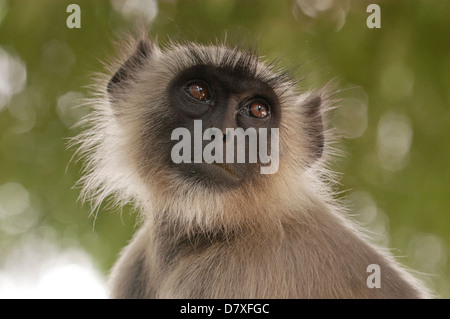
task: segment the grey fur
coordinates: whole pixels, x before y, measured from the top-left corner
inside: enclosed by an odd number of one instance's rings
[[[111,68],[109,75],[98,81],[98,96],[90,101],[94,111],[84,122],[89,128],[76,139],[81,155],[86,158],[82,196],[96,207],[110,195],[120,205],[131,202],[141,211],[142,226],[131,242],[123,251],[111,274],[111,296],[115,298],[417,298],[430,297],[428,290],[385,251],[370,244],[358,225],[346,216],[346,210],[334,198],[331,188],[333,176],[325,167],[331,152],[331,133],[327,128],[326,115],[331,108],[328,88],[315,92],[298,93],[293,82],[286,74],[256,57],[253,53],[221,45],[180,44],[172,43],[162,48],[141,36],[128,42],[121,57]],[[254,79],[269,86],[277,96],[281,108],[280,133],[280,167],[278,173],[271,175],[256,175],[239,186],[224,190],[195,183],[183,177],[168,164],[166,135],[173,129],[174,114],[169,105],[166,89],[177,74],[195,65],[206,65]],[[368,264],[378,264],[381,269],[381,288],[367,288],[366,281],[369,275],[366,271]]]

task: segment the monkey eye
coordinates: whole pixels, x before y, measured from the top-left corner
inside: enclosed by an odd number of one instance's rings
[[[199,101],[205,102],[208,103],[211,99],[211,98],[208,86],[204,83],[199,81],[195,81],[190,83],[185,87],[185,91],[193,98]]]
[[[264,119],[270,115],[270,108],[268,104],[263,101],[258,100],[252,102],[245,108],[245,112],[248,116],[260,119]]]

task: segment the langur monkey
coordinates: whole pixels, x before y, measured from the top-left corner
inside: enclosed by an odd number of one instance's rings
[[[294,79],[282,69],[257,57],[255,52],[221,44],[209,45],[170,42],[163,47],[143,36],[131,38],[122,49],[122,57],[112,64],[108,75],[98,81],[98,91],[89,102],[93,109],[83,123],[88,127],[75,140],[80,154],[85,160],[81,197],[97,207],[109,196],[119,205],[132,203],[141,215],[141,226],[129,244],[122,252],[110,275],[111,297],[116,298],[427,298],[432,295],[421,283],[399,265],[389,253],[371,244],[357,224],[346,216],[346,210],[333,194],[332,187],[333,176],[326,167],[330,156],[332,134],[327,124],[327,115],[333,106],[329,87],[313,92],[300,92]],[[245,146],[245,162],[229,163],[194,161],[195,152],[182,154],[189,159],[183,162],[173,161],[174,148],[179,141],[172,134],[177,128],[195,135],[195,123],[201,123],[202,129],[215,128],[215,134],[203,139],[200,148],[211,142],[229,141],[229,129],[254,128],[258,138],[264,127],[268,135],[267,152],[278,154],[275,172],[268,174],[261,173],[261,169],[271,163],[248,162],[250,147]],[[379,287],[368,286],[368,265],[377,265],[380,279]],[[278,132],[278,144],[272,143],[274,129]],[[225,158],[227,149],[214,149]]]

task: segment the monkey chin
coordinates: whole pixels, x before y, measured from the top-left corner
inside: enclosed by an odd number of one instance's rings
[[[180,170],[188,179],[193,180],[197,183],[202,184],[206,187],[213,187],[218,190],[223,190],[223,191],[236,188],[243,184],[245,179],[245,172],[242,171],[241,167],[235,164],[219,163],[191,163],[187,164],[181,165]]]

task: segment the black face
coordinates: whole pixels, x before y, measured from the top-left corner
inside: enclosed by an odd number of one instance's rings
[[[242,128],[244,131],[253,127],[258,134],[260,128],[267,128],[267,143],[270,151],[270,128],[278,128],[280,117],[280,108],[278,99],[274,91],[269,85],[242,72],[205,65],[199,65],[188,69],[177,76],[171,83],[168,88],[169,103],[174,115],[170,127],[188,128],[191,136],[191,163],[172,163],[174,167],[186,177],[196,182],[202,182],[210,185],[229,186],[238,185],[255,174],[260,174],[259,156],[257,163],[250,163],[250,155],[249,138],[246,138],[245,147],[245,163],[237,163],[236,153],[232,162],[227,157],[226,144],[233,136],[226,133],[228,129]],[[194,152],[194,139],[198,137],[198,126],[201,122],[201,135],[207,128],[218,128],[223,134],[223,163],[206,163],[202,158],[202,163],[195,163]],[[202,149],[212,141],[202,139]],[[234,146],[235,154],[238,147],[235,138]],[[174,140],[172,145],[178,144],[178,140]],[[197,130],[193,128],[196,120]],[[258,142],[261,137],[257,134]]]

